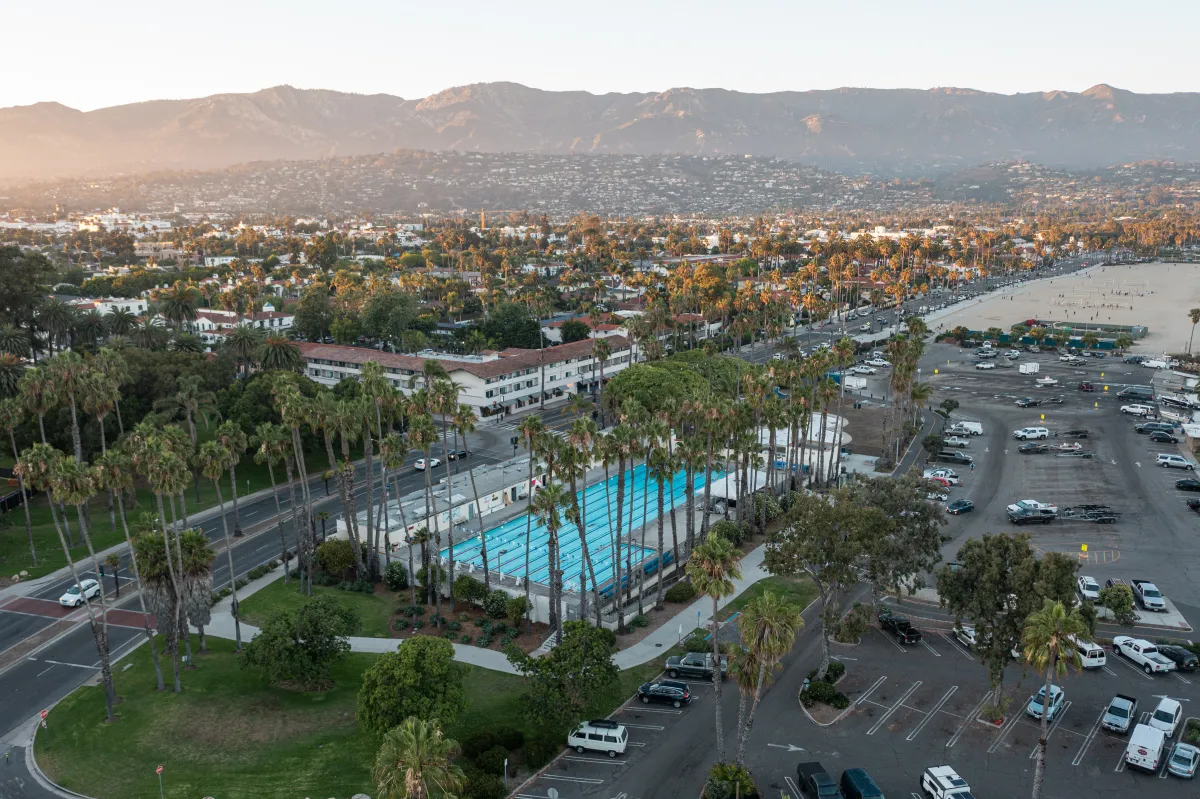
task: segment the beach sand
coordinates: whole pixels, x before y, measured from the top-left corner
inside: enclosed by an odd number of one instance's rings
[[[968,304],[936,312],[928,321],[932,330],[943,331],[962,325],[976,331],[998,326],[1007,333],[1012,325],[1033,318],[1082,324],[1091,322],[1146,326],[1149,332],[1146,337],[1135,342],[1133,351],[1144,353],[1181,352],[1186,350],[1192,325],[1187,311],[1200,307],[1200,265],[1148,263],[1144,264],[1095,266],[1070,275],[1042,279],[995,292]]]

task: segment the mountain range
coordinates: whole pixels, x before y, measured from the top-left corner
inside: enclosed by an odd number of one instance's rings
[[[719,89],[676,88],[657,93],[556,92],[500,82],[457,87],[420,99],[277,87],[247,94],[221,94],[197,99],[149,101],[83,112],[52,102],[0,109],[0,179],[8,181],[177,169],[217,168],[248,161],[339,157],[409,149],[482,152],[662,154],[772,156],[845,172],[914,176],[938,174],[985,162],[1023,160],[1070,169],[1088,169],[1141,160],[1200,161],[1200,93],[1138,94],[1100,84],[1080,93],[1056,91],[1007,95],[964,89],[845,89],[755,94]]]

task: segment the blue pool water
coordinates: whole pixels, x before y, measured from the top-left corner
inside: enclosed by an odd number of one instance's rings
[[[614,536],[616,528],[616,498],[618,475],[604,482],[595,483],[577,494],[586,525],[586,540],[597,582],[603,587],[613,581]],[[523,514],[482,533],[487,543],[489,568],[508,577],[522,578],[525,574],[525,552],[526,530],[530,515]],[[655,479],[645,480],[646,465],[641,465],[623,475],[626,479],[621,528],[623,536],[628,536],[630,503],[633,502],[633,530],[642,527],[644,513],[647,526],[646,541],[657,541],[658,489]],[[577,591],[584,566],[580,537],[577,527],[564,519],[558,535],[564,588]],[[532,519],[530,537],[529,572],[532,582],[548,584],[548,531],[535,515]],[[469,563],[476,569],[483,569],[480,539],[476,537],[454,545],[455,562]],[[685,502],[685,472],[680,470],[664,488],[664,510],[668,511]],[[656,549],[633,546],[631,555],[635,570],[645,562],[647,569],[658,564]],[[694,476],[695,489],[703,488],[705,476],[702,471]],[[669,519],[664,532],[665,545],[669,548],[670,532]],[[623,571],[628,546],[623,544],[620,551]],[[440,552],[441,558],[448,558],[448,548]],[[678,533],[683,536],[684,525],[681,520]],[[715,480],[724,474],[714,473]]]

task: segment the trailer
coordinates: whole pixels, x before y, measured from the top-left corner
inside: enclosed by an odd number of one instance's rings
[[[1040,370],[1040,365],[1036,362],[1026,362],[1019,365],[1019,372],[1022,374],[1037,374]]]
[[[1113,524],[1121,518],[1122,513],[1106,505],[1085,504],[1060,509],[1059,518],[1065,521],[1088,521],[1098,524]]]

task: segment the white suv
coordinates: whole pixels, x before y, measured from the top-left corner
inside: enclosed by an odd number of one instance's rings
[[[1157,457],[1157,464],[1162,467],[1167,468],[1179,468],[1187,470],[1195,470],[1195,464],[1180,455],[1174,454],[1159,454]]]
[[[1155,414],[1155,410],[1152,406],[1141,404],[1122,405],[1119,411],[1123,414],[1131,414],[1145,417],[1150,416]]]
[[[1017,440],[1039,439],[1046,439],[1049,435],[1048,429],[1043,427],[1028,427],[1020,429],[1014,431],[1013,436]]]

